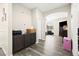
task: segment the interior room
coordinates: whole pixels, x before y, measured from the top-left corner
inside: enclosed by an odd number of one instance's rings
[[[78,21],[79,4],[62,3],[54,3],[56,4],[52,3],[14,3],[10,4],[6,3],[7,4],[0,4],[0,13],[1,17],[0,24],[0,55],[7,56],[77,56],[79,55],[78,52]]]
[[[72,52],[71,51],[67,51],[63,48],[63,44],[61,44],[59,43],[63,43],[60,41],[64,41],[62,39],[67,36],[62,36],[60,39],[59,35],[60,34],[55,32],[59,32],[59,28],[58,28],[57,28],[55,23],[57,23],[58,24],[57,26],[59,27],[59,23],[60,21],[69,20],[67,19],[68,17],[68,13],[70,9],[66,9],[70,7],[70,5],[68,4],[63,4],[63,7],[62,4],[43,4],[42,5],[46,6],[47,5],[47,6],[52,5],[51,7],[57,8],[55,9],[58,11],[56,11],[49,7],[47,7],[51,9],[45,10],[41,5],[41,4],[14,4],[12,5],[13,9],[13,16],[12,25],[13,41],[13,52],[14,56],[19,55],[33,55],[35,54],[36,56],[41,55],[39,56],[45,55],[46,57],[46,55],[50,56],[57,55],[67,55],[71,56],[72,54]],[[52,6],[54,5],[58,5],[56,7]],[[63,27],[65,28],[67,24],[64,26]],[[46,21],[47,23],[45,26],[45,23]],[[47,22],[46,20],[46,16],[47,18]],[[47,27],[47,31],[45,31],[46,29]],[[49,47],[51,44],[51,48]],[[56,41],[53,40],[55,39]],[[54,51],[51,50],[53,49]],[[56,51],[54,50],[57,49]],[[26,53],[24,52],[27,51]],[[56,43],[57,41],[57,45]],[[60,46],[62,45],[62,47]],[[44,9],[41,9],[42,8]],[[60,9],[62,10],[59,10]],[[54,12],[51,12],[52,11]],[[49,13],[50,12],[52,13]],[[59,46],[61,47],[58,47]],[[48,47],[50,48],[47,48]]]

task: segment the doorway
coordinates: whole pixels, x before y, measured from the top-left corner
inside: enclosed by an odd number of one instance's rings
[[[68,33],[67,26],[68,28],[67,21],[62,21],[64,22],[59,22],[59,36],[63,37],[67,37],[68,35]]]

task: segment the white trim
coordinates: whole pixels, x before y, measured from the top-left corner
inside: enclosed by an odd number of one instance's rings
[[[78,57],[79,55],[79,50],[78,52]]]
[[[36,44],[39,43],[39,39],[37,39],[36,42]]]

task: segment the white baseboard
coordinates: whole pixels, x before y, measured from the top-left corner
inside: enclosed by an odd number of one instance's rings
[[[46,39],[41,39],[44,40]]]
[[[36,41],[36,44],[40,42]]]

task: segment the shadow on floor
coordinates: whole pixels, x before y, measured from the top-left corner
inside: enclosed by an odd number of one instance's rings
[[[0,56],[5,56],[5,55],[3,51],[1,47],[0,49]]]

